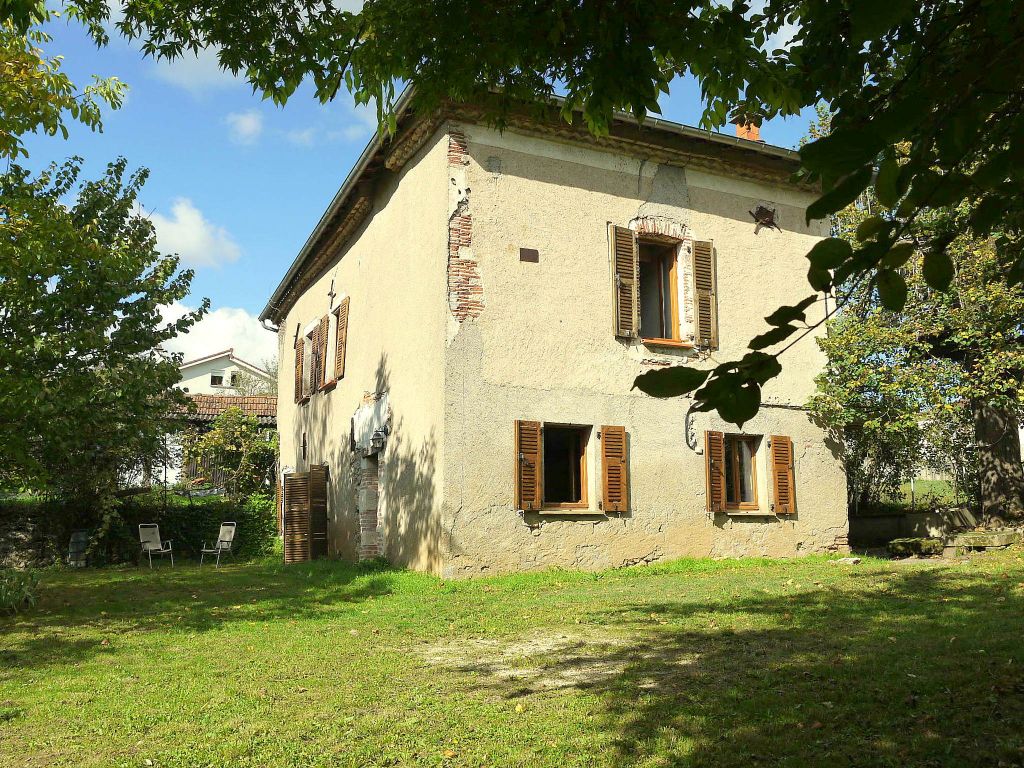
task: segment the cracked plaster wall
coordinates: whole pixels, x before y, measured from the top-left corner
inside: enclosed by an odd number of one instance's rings
[[[767,407],[742,430],[749,434],[790,434],[795,444],[797,514],[794,518],[709,516],[705,509],[704,457],[699,453],[705,429],[737,430],[704,413],[693,417],[697,451],[686,445],[686,400],[659,401],[630,390],[635,376],[654,365],[681,362],[702,367],[743,354],[749,339],[766,328],[762,318],[781,304],[807,295],[805,253],[824,232],[822,225],[804,226],[803,210],[813,198],[811,193],[708,173],[472,125],[458,126],[466,141],[465,185],[472,189],[473,249],[486,305],[476,318],[460,322],[449,316],[445,382],[443,572],[447,577],[551,567],[600,568],[681,556],[791,555],[828,549],[847,534],[845,474],[820,432],[800,409]],[[688,351],[661,349],[616,339],[612,333],[612,282],[606,231],[609,222],[625,226],[645,216],[672,222],[692,238],[715,240],[721,349],[705,360]],[[513,422],[518,419],[593,425],[625,425],[629,435],[631,512],[621,517],[599,515],[556,518],[514,510]],[[765,402],[782,406],[803,405],[824,359],[811,337],[785,354],[783,374],[765,390]],[[748,210],[765,201],[777,209],[781,232],[755,229]],[[589,451],[590,498],[596,514],[599,443],[592,433]],[[767,477],[762,440],[758,496],[767,512]],[[520,247],[538,249],[539,263],[520,262]]]

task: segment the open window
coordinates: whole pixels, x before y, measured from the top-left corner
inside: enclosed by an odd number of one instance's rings
[[[740,510],[758,510],[757,477],[756,457],[761,437],[746,435],[725,435],[724,457],[726,508]]]
[[[588,507],[586,470],[587,450],[591,427],[545,424],[543,431],[543,484],[542,499],[544,508],[567,508],[584,509]]]
[[[516,508],[525,511],[578,511],[589,515],[600,509],[605,512],[624,513],[629,510],[627,436],[624,428],[617,426],[601,426],[596,438],[600,441],[600,460],[591,454],[595,431],[592,426],[526,421],[517,421],[515,425],[516,493]],[[599,467],[601,484],[592,484],[588,472]],[[602,500],[595,505],[593,498],[599,491]]]
[[[224,386],[225,374],[223,370],[211,372],[210,377],[210,385],[214,387],[220,387]]]
[[[677,342],[681,340],[679,314],[677,252],[677,243],[652,242],[640,239],[638,244],[639,250],[639,295],[640,337],[648,342]]]

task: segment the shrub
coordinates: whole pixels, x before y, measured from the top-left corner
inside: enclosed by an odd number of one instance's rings
[[[31,571],[22,571],[11,569],[0,569],[0,614],[15,613],[23,608],[35,605],[38,583],[38,577]]]

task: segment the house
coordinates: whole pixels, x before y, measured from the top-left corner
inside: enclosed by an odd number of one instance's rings
[[[473,106],[449,106],[432,115],[413,114],[403,96],[395,138],[373,138],[271,297],[260,318],[278,327],[280,369],[278,415],[285,496],[286,560],[309,557],[317,530],[330,554],[352,559],[384,555],[393,562],[451,577],[552,567],[604,568],[682,556],[786,556],[844,548],[848,529],[845,472],[804,406],[824,359],[811,334],[784,354],[784,372],[767,386],[759,415],[740,429],[711,414],[690,412],[688,398],[658,400],[631,389],[638,373],[675,364],[707,368],[742,355],[773,309],[808,295],[806,253],[828,230],[824,223],[805,224],[805,209],[817,194],[792,182],[796,154],[749,138],[724,136],[650,118],[642,125],[622,114],[601,139],[559,118],[558,106],[513,111],[503,132],[489,128]],[[809,321],[824,317],[821,301],[808,311]]]
[[[239,394],[238,387],[247,377],[270,384],[272,377],[265,369],[241,359],[234,354],[233,347],[225,350],[182,363],[180,367],[181,379],[178,385],[182,390],[191,394]]]

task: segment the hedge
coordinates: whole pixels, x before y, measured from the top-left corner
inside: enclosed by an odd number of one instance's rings
[[[268,553],[273,549],[277,528],[273,495],[254,494],[240,503],[221,496],[190,497],[157,491],[122,500],[116,509],[116,518],[106,534],[93,541],[88,559],[90,565],[137,561],[139,552],[138,525],[143,522],[159,524],[161,539],[172,541],[175,557],[196,557],[203,542],[215,542],[221,522],[232,521],[238,523],[234,551],[237,556],[250,556]],[[97,525],[83,525],[79,515],[62,507],[59,502],[20,498],[0,501],[0,566],[24,567],[65,562],[72,530],[89,527],[96,535]]]

